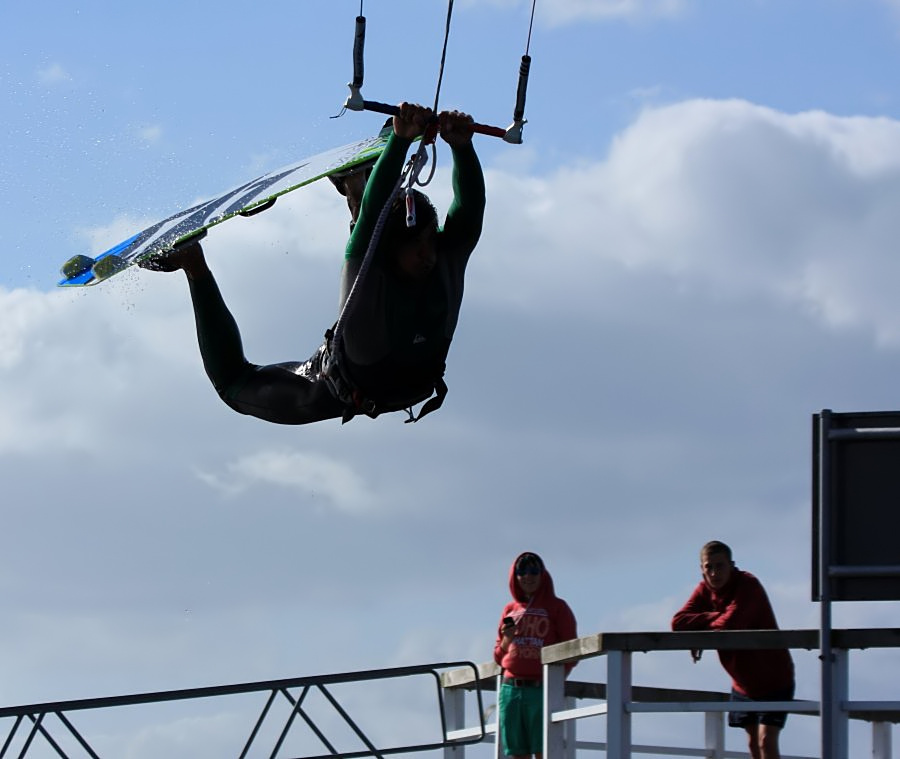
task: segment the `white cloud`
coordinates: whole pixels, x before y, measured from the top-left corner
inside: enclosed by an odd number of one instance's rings
[[[38,78],[41,83],[52,86],[58,84],[72,81],[72,77],[68,71],[59,63],[54,62],[39,69],[37,73]]]
[[[163,133],[163,127],[158,124],[142,126],[138,131],[138,135],[141,140],[151,144],[157,143],[161,140]]]
[[[157,220],[127,216],[118,216],[109,223],[101,227],[83,227],[76,230],[77,234],[87,242],[87,248],[92,256],[96,256],[134,235],[136,230],[149,226]]]
[[[689,6],[688,0],[551,0],[538,4],[541,15],[554,25],[568,24],[586,20],[627,19],[645,19],[673,17],[682,14]]]
[[[647,19],[672,17],[680,15],[688,9],[691,0],[542,0],[536,4],[536,15],[551,25],[560,26],[585,21],[617,19]],[[531,0],[465,0],[465,4],[472,5],[480,4],[503,8],[522,6],[531,8]]]
[[[488,245],[499,250],[487,265],[498,277],[512,265],[523,275],[506,287],[491,281],[498,295],[525,305],[538,297],[535,288],[572,292],[566,307],[598,313],[590,292],[607,294],[603,284],[613,266],[664,273],[686,286],[710,288],[724,297],[760,296],[777,298],[809,309],[829,325],[842,329],[863,327],[887,345],[900,342],[900,321],[890,283],[900,276],[900,264],[891,247],[900,230],[895,211],[900,201],[900,123],[880,118],[843,118],[818,112],[786,114],[745,102],[696,100],[647,110],[614,141],[608,161],[563,167],[551,177],[525,179],[502,172],[491,177],[495,194],[513,195],[520,213],[488,218]],[[581,275],[574,283],[566,275],[576,267]]]
[[[89,293],[69,290],[46,293],[23,289],[0,292],[0,454],[6,451],[50,451],[75,450],[100,453],[113,438],[128,429],[128,419],[116,416],[116,411],[132,406],[134,397],[147,395],[149,387],[169,390],[179,379],[174,367],[179,353],[193,363],[196,351],[194,338],[183,330],[170,328],[165,298],[147,298],[146,285],[127,273],[106,289],[93,288]],[[149,321],[138,321],[134,308],[137,303],[152,303],[156,313],[147,315]],[[162,350],[168,369],[165,376],[157,376],[153,366]]]
[[[316,503],[323,501],[330,508],[350,513],[362,513],[372,510],[378,502],[371,489],[348,464],[313,453],[288,450],[269,450],[247,455],[229,464],[223,474],[214,474],[207,472],[198,472],[198,476],[210,485],[226,493],[233,495],[259,485],[272,485],[294,491],[309,497]]]

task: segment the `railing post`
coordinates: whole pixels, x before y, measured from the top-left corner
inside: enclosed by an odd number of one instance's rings
[[[832,510],[831,488],[829,480],[831,473],[831,447],[829,441],[831,425],[831,412],[823,409],[818,427],[816,446],[820,457],[815,488],[818,493],[817,503],[812,507],[817,510],[819,528],[818,565],[814,570],[818,572],[819,582],[820,625],[820,711],[821,759],[846,759],[846,756],[837,751],[835,735],[837,730],[835,719],[837,714],[834,677],[835,669],[834,664],[835,660],[832,648],[832,598],[830,569],[832,532],[831,526]]]
[[[892,733],[892,727],[891,723],[885,722],[872,722],[872,755],[873,759],[891,759],[891,755],[892,747],[891,743]]]
[[[849,653],[847,649],[833,649],[832,666],[832,689],[834,704],[832,711],[833,721],[834,759],[849,759],[849,713],[846,707],[849,697]]]
[[[446,730],[451,731],[465,728],[465,690],[461,688],[444,689],[443,695],[446,725]],[[465,745],[458,746],[446,746],[443,751],[443,759],[465,759]]]
[[[705,757],[708,759],[724,759],[725,753],[725,712],[705,712],[705,746],[706,752]]]
[[[626,710],[626,705],[631,699],[632,686],[631,679],[631,653],[624,651],[609,651],[607,657],[607,759],[631,759],[631,714]]]
[[[502,745],[501,732],[501,719],[500,704],[499,700],[502,686],[503,677],[502,672],[497,675],[495,691],[497,695],[496,708],[496,728],[493,754],[495,759],[504,759],[506,755]]]
[[[543,695],[544,709],[543,725],[544,729],[543,752],[544,757],[562,758],[565,750],[565,722],[553,722],[552,716],[554,712],[563,710],[565,705],[565,679],[566,675],[565,666],[558,664],[543,664],[544,680],[544,691]]]
[[[571,719],[564,722],[565,750],[565,759],[575,759],[576,755],[575,749],[577,736],[576,735],[578,720]],[[565,697],[565,709],[574,709],[577,705],[577,700],[573,697]]]

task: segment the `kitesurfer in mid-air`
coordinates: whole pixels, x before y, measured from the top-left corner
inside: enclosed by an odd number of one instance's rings
[[[370,416],[411,407],[430,398],[418,416],[439,406],[447,390],[442,378],[463,295],[465,268],[481,234],[485,201],[484,178],[472,142],[472,119],[464,113],[444,111],[437,116],[439,134],[450,145],[453,157],[453,199],[443,226],[439,226],[436,211],[424,193],[414,191],[416,225],[409,227],[403,192],[390,210],[369,267],[356,286],[352,307],[344,316],[340,344],[328,338],[309,360],[258,366],[245,359],[239,328],[225,303],[198,241],[190,242],[140,265],[158,271],[185,271],[190,289],[200,349],[206,372],[219,395],[233,410],[275,423],[304,424],[341,416],[345,421],[362,412]],[[340,297],[341,309],[354,285],[382,209],[390,198],[412,142],[435,120],[430,108],[402,102],[393,120],[393,131],[364,188],[358,177],[336,184],[347,197],[354,223],[346,250]]]

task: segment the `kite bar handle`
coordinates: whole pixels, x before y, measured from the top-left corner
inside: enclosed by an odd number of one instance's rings
[[[353,67],[354,73],[352,82],[349,86],[358,90],[363,86],[364,74],[364,50],[365,40],[366,18],[363,16],[356,16],[353,52]]]
[[[524,113],[529,73],[530,72],[531,58],[528,54],[522,56],[520,66],[516,100],[513,117],[515,122],[524,120]]]
[[[366,19],[363,15],[356,16],[353,52],[353,80],[348,85],[350,93],[344,105],[344,109],[363,110],[363,99],[360,91],[364,80],[364,54]]]
[[[531,60],[530,55],[524,54],[521,59],[517,89],[516,100],[513,116],[513,122],[507,130],[505,139],[510,142],[517,144],[522,143],[522,129],[525,123],[524,114],[528,80],[530,70]]]
[[[354,109],[348,103],[347,107],[356,110],[364,110],[371,111],[391,116],[396,115],[399,111],[398,106],[375,101],[363,100],[361,109]],[[506,139],[507,131],[502,128],[473,122],[472,126],[474,133]]]

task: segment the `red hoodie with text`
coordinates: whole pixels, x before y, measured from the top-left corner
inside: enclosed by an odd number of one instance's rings
[[[518,556],[509,569],[509,587],[513,600],[505,605],[502,613],[494,648],[494,661],[503,668],[505,676],[534,680],[542,680],[541,647],[577,638],[577,631],[575,616],[566,602],[555,595],[553,581],[542,560],[541,582],[537,592],[529,601],[518,586],[515,570],[519,558]],[[500,646],[502,637],[501,632],[504,617],[512,617],[517,624],[514,639],[508,650],[503,651]]]
[[[763,586],[755,576],[735,567],[729,580],[721,590],[716,591],[702,579],[685,605],[672,618],[672,629],[676,631],[697,630],[747,630],[778,629],[775,615]],[[764,700],[772,694],[794,686],[794,665],[788,649],[755,650],[720,650],[718,654],[722,665],[732,679],[734,689],[750,698]]]

